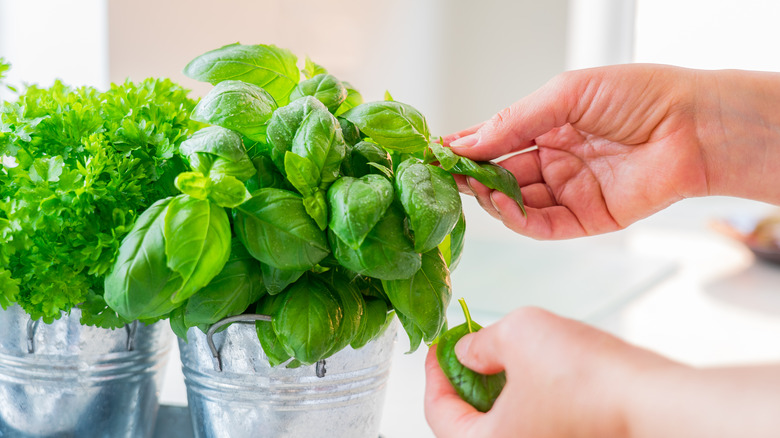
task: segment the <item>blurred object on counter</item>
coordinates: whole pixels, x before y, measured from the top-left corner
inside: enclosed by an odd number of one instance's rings
[[[780,210],[775,212],[757,221],[753,221],[748,227],[745,220],[721,221],[713,224],[715,229],[745,244],[758,258],[775,263],[780,264]]]

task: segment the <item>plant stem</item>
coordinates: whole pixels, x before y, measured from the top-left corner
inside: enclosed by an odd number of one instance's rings
[[[473,333],[472,320],[469,310],[463,298],[459,298],[459,302],[464,314],[469,333]]]

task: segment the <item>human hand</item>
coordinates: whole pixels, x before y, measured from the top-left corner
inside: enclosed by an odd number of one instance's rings
[[[558,239],[597,234],[621,229],[683,198],[713,194],[739,196],[771,202],[780,201],[780,130],[766,128],[780,125],[780,111],[770,110],[780,104],[780,75],[740,71],[708,72],[656,65],[625,65],[569,72],[559,75],[536,92],[508,107],[486,122],[441,140],[459,154],[477,160],[491,160],[535,146],[539,149],[512,156],[499,162],[515,175],[521,187],[528,214],[524,216],[516,204],[500,192],[492,191],[470,178],[456,177],[462,192],[475,195],[481,206],[514,231],[538,239]]]
[[[486,413],[479,412],[460,398],[442,372],[436,359],[435,346],[431,347],[426,362],[426,383],[425,406],[427,421],[437,436],[450,438],[467,437],[512,437],[516,438],[591,437],[604,438],[626,436],[627,396],[635,391],[639,375],[649,370],[678,366],[657,355],[631,346],[609,335],[581,323],[556,316],[537,308],[522,308],[510,314],[495,324],[464,337],[456,346],[456,354],[464,365],[478,372],[489,374],[506,371],[507,383],[491,410]]]

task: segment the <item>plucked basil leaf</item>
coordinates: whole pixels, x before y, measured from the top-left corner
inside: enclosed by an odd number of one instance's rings
[[[213,324],[224,318],[242,313],[265,294],[265,290],[259,264],[246,250],[238,240],[233,239],[230,257],[222,270],[210,283],[190,297],[186,304],[186,310],[184,316],[185,324],[190,327],[202,324]]]
[[[404,279],[383,281],[383,287],[397,313],[412,321],[423,332],[423,339],[427,342],[432,342],[440,333],[446,321],[446,312],[451,296],[451,287],[449,271],[443,258],[438,248],[422,254],[422,266],[412,278]]]
[[[421,264],[421,256],[414,251],[412,243],[406,235],[404,227],[404,217],[402,209],[393,204],[387,210],[385,214],[371,231],[358,249],[353,249],[329,228],[328,236],[334,255],[341,265],[359,274],[385,280],[391,280],[411,277],[419,268]]]
[[[397,195],[409,218],[410,227],[414,234],[414,248],[416,252],[424,253],[437,247],[452,230],[459,219],[462,211],[462,205],[459,191],[452,175],[440,168],[410,159],[400,164],[396,172],[395,187]]]
[[[454,271],[459,263],[461,258],[464,246],[466,225],[465,216],[461,210],[460,218],[452,231],[439,246],[439,248],[446,262],[450,272]]]
[[[295,271],[285,270],[279,269],[266,263],[258,262],[260,265],[264,284],[268,293],[272,295],[279,294],[288,286],[298,280],[306,271],[299,270]]]
[[[321,102],[310,96],[306,96],[276,110],[268,123],[268,140],[272,147],[271,152],[271,158],[277,166],[285,175],[287,174],[284,161],[286,153],[289,151],[309,160],[319,172],[318,186],[325,189],[339,176],[340,165],[344,158],[346,152],[345,145],[338,122]]]
[[[342,177],[330,187],[327,194],[328,204],[330,208],[330,230],[353,249],[359,249],[366,237],[384,215],[393,200],[393,186],[386,178],[376,175],[367,175],[360,178]]]
[[[345,159],[342,163],[342,171],[349,176],[360,177],[370,173],[377,174],[383,173],[369,164],[374,163],[392,169],[393,167],[388,152],[378,145],[367,141],[360,141],[350,148],[348,153]]]
[[[181,275],[168,267],[165,250],[166,246],[164,233],[166,212],[174,197],[169,197],[156,202],[145,210],[139,217],[130,232],[122,241],[115,265],[105,279],[104,285],[105,289],[104,297],[107,304],[126,320],[155,317],[167,314],[179,306],[171,301],[171,297],[179,290],[184,282]]]
[[[270,321],[256,321],[256,331],[264,353],[268,359],[271,366],[277,366],[290,359],[290,355],[285,348],[277,336]],[[256,309],[257,314],[272,316],[280,306],[284,297],[281,295],[266,295],[259,300]]]
[[[309,79],[300,82],[292,92],[289,100],[294,101],[304,96],[312,96],[324,104],[331,113],[335,112],[348,97],[348,90],[337,78],[329,74],[320,73]]]
[[[338,341],[338,330],[343,318],[343,313],[338,300],[324,283],[312,275],[305,275],[283,293],[277,296],[282,298],[282,302],[274,312],[272,324],[275,333],[290,355],[304,364],[312,364],[325,357]]]
[[[517,202],[523,213],[525,214],[521,191],[517,181],[513,174],[506,169],[493,163],[487,162],[477,162],[461,156],[458,161],[450,170],[451,173],[466,175],[475,179],[487,187],[502,192]]]
[[[363,317],[360,320],[360,324],[356,335],[350,343],[350,346],[355,349],[361,348],[381,334],[383,328],[386,327],[388,318],[388,307],[384,300],[376,298],[366,297],[365,300]]]
[[[272,96],[262,88],[244,82],[232,80],[226,80],[219,83],[198,103],[193,111],[191,118],[200,122],[207,123],[236,131],[254,140],[264,140],[266,136],[266,126],[277,105]]]
[[[256,85],[266,90],[279,105],[285,105],[291,92],[299,80],[300,74],[297,64],[297,57],[287,50],[279,48],[273,45],[252,45],[230,44],[203,54],[192,60],[184,69],[184,74],[192,79],[217,84],[225,80],[237,80]]]
[[[167,209],[164,222],[165,250],[168,268],[180,275],[184,283],[169,298],[175,303],[181,303],[210,282],[222,269],[230,256],[231,240],[231,229],[227,214],[224,209],[207,200],[201,200],[185,195],[179,195],[171,201]]]
[[[445,147],[438,143],[431,142],[429,146],[432,153],[435,158],[443,169],[448,171],[459,162],[460,156],[456,155],[450,148]]]
[[[284,270],[309,270],[329,253],[328,245],[324,233],[306,212],[301,197],[288,191],[272,188],[265,188],[254,191],[252,198],[233,210],[235,232],[251,255],[262,262]]]
[[[344,113],[342,117],[353,123],[364,133],[383,147],[401,152],[410,153],[423,151],[428,145],[430,134],[427,122],[422,114],[411,106],[396,101],[382,101],[365,103],[357,106]]]
[[[231,130],[217,126],[209,126],[198,131],[191,137],[182,143],[180,152],[187,157],[192,169],[205,175],[230,175],[244,181],[255,175],[256,171],[244,148],[241,136],[237,133]]]
[[[334,115],[338,117],[347,111],[363,103],[364,103],[363,97],[359,91],[355,89],[352,85],[347,82],[342,81],[342,84],[346,87],[347,93],[347,97],[334,113]]]

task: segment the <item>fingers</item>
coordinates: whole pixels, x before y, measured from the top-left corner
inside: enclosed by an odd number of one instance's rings
[[[585,236],[589,234],[585,229],[578,218],[569,208],[559,205],[537,208],[526,206],[526,215],[524,215],[515,201],[497,190],[490,193],[492,208],[497,212],[505,226],[518,233],[539,240],[559,240]]]
[[[426,371],[425,412],[426,420],[436,435],[442,437],[448,437],[467,436],[469,429],[473,428],[476,421],[484,415],[460,398],[439,366],[436,356],[436,344],[429,349],[425,366]]]
[[[477,160],[489,160],[533,146],[535,138],[567,123],[576,116],[575,106],[577,102],[576,96],[580,94],[578,90],[584,86],[582,81],[571,75],[561,75],[535,92],[504,109],[482,124],[473,132],[466,130],[445,139],[444,144],[449,146],[458,154]]]
[[[477,332],[466,335],[455,345],[455,352],[458,359],[463,365],[479,373],[486,374],[494,374],[504,370],[506,366],[505,360],[507,352],[513,347],[507,345],[502,336],[500,325],[494,325],[483,328]]]

